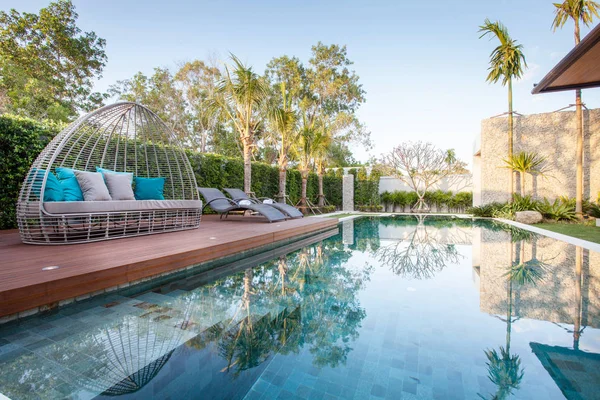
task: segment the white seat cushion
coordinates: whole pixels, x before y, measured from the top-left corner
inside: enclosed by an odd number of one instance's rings
[[[76,214],[95,213],[118,212],[179,209],[202,209],[202,200],[121,200],[119,201],[88,201],[66,202],[44,202],[43,205],[45,211],[51,214]]]

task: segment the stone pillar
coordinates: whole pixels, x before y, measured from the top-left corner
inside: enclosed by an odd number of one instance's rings
[[[343,176],[343,206],[342,211],[354,211],[354,175],[350,174]]]

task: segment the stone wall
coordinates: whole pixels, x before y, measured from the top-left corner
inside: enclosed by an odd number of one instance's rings
[[[514,152],[526,151],[533,152],[546,157],[548,172],[545,178],[525,175],[525,192],[537,198],[545,197],[552,199],[565,195],[575,197],[576,151],[576,124],[574,111],[557,112],[514,117]],[[480,173],[475,173],[479,180],[475,187],[481,187],[481,196],[474,195],[474,199],[479,200],[481,205],[496,201],[506,202],[509,197],[509,172],[504,166],[503,159],[507,158],[507,116],[482,120],[481,133],[480,158],[476,164],[480,165]],[[600,109],[584,111],[584,198],[597,199],[600,188],[600,153],[597,149],[600,144]],[[519,191],[520,179],[515,173],[515,192]],[[478,201],[473,202],[478,205]]]
[[[343,200],[342,211],[354,211],[354,175],[350,174],[348,175],[344,175],[342,183],[343,189],[342,187]]]

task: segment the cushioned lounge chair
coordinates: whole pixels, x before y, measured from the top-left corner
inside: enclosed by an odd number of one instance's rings
[[[222,192],[217,189],[211,188],[197,188],[201,195],[205,198],[206,202],[203,209],[209,206],[215,211],[220,214],[220,217],[226,216],[231,212],[240,211],[244,213],[247,211],[255,212],[260,214],[269,220],[269,222],[281,221],[286,219],[285,215],[273,207],[265,204],[256,204],[250,201],[249,204],[241,204],[237,201],[226,197]]]
[[[236,201],[243,200],[249,200],[256,204],[263,204],[263,200],[271,200],[273,203],[265,204],[275,208],[287,215],[291,218],[302,218],[303,214],[296,208],[290,205],[283,203],[276,202],[271,199],[267,198],[261,198],[251,197],[246,194],[243,190],[235,188],[225,188],[224,190],[230,195],[232,199]]]

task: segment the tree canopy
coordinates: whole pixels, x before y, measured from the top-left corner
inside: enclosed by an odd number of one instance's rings
[[[13,9],[8,12],[0,11],[0,109],[36,119],[48,119],[67,121],[77,115],[79,111],[88,111],[99,106],[105,98],[103,94],[92,92],[94,79],[100,78],[107,59],[104,49],[106,42],[94,32],[82,32],[76,23],[78,17],[74,6],[70,0],[59,0],[40,10],[39,14],[21,13]]]

